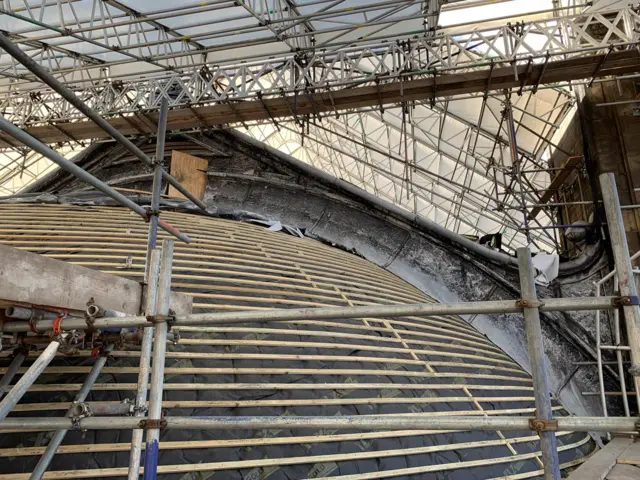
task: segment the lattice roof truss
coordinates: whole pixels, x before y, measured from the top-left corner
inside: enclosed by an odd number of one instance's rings
[[[601,1],[591,7],[572,0],[539,2],[466,0],[386,0],[371,2],[360,0],[215,0],[177,5],[169,0],[5,0],[0,9],[0,30],[104,117],[129,119],[157,111],[164,97],[175,110],[226,104],[232,114],[226,124],[207,124],[197,114],[184,131],[236,127],[317,167],[458,233],[476,236],[502,232],[507,249],[528,244],[550,252],[558,247],[556,231],[544,228],[552,224],[552,209],[529,222],[522,206],[537,204],[550,178],[544,167],[575,107],[575,86],[592,80],[544,82],[546,67],[563,61],[637,48],[640,19],[637,8],[627,2]],[[5,117],[24,129],[53,128],[58,136],[49,140],[69,156],[98,138],[71,133],[73,125],[85,121],[81,114],[6,53],[0,51],[0,108]],[[433,94],[388,103],[383,98],[366,104],[318,109],[311,114],[297,115],[295,102],[335,94],[346,89],[409,82],[433,78]],[[52,168],[50,162],[3,139],[0,156],[0,193],[13,194]],[[489,71],[485,87],[440,96],[436,84],[448,75],[468,75]],[[507,66],[526,73],[538,67],[539,78],[505,90],[492,88],[490,72]],[[236,109],[248,102],[265,105],[261,114],[245,119]],[[291,113],[272,112],[264,101],[287,98]]]

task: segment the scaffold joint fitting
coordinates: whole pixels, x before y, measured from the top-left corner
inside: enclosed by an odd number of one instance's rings
[[[139,421],[138,425],[140,429],[158,429],[162,430],[166,428],[168,422],[164,419],[157,420],[149,419]]]
[[[539,308],[543,306],[544,306],[544,302],[542,302],[538,300],[529,300],[521,299],[516,301],[516,306],[519,308]]]
[[[170,324],[176,321],[175,315],[163,315],[157,314],[155,315],[151,315],[146,317],[147,321],[148,321],[154,324],[163,323],[165,322],[169,324]]]
[[[539,432],[553,432],[558,431],[558,420],[553,420],[535,419],[529,419],[529,428],[534,431]]]
[[[640,296],[622,296],[620,297],[616,297],[612,300],[612,304],[614,307],[635,306],[640,305]]]

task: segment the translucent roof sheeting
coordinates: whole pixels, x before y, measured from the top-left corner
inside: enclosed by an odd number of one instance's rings
[[[348,113],[323,119],[310,125],[303,138],[300,128],[292,123],[279,125],[280,129],[268,124],[248,128],[252,136],[391,202],[460,234],[469,235],[502,234],[504,247],[512,249],[528,244],[521,229],[525,222],[520,209],[522,199],[513,184],[510,172],[513,167],[508,144],[504,137],[504,131],[498,132],[503,102],[499,97],[488,99],[482,123],[478,122],[482,101],[480,97],[472,99],[437,102],[435,106],[418,105],[409,112],[399,108],[385,109],[383,115],[378,111]],[[541,95],[525,95],[513,98],[520,127],[519,148],[528,152],[545,152],[542,140],[524,129],[552,131],[550,125],[564,117],[571,102],[558,109],[558,94],[546,91]],[[535,203],[537,194],[549,185],[549,175],[541,172],[528,175],[527,179],[532,185],[525,193],[530,203]],[[545,250],[554,250],[553,233],[540,230],[532,246]],[[524,112],[525,106],[550,119],[547,124]],[[549,226],[550,219],[541,215],[536,226]],[[535,168],[535,155],[531,155],[531,160],[525,162],[523,168]],[[500,159],[492,166],[490,158]]]
[[[566,51],[551,0],[532,2],[528,0],[374,0],[212,0],[197,2],[165,0],[5,0],[0,9],[0,28],[33,59],[54,73],[103,115],[121,115],[137,109],[156,109],[162,95],[171,95],[172,106],[254,98],[258,92],[272,93],[297,88],[290,60],[295,57],[296,66],[324,54],[322,68],[310,63],[304,73],[307,84],[317,76],[327,76],[327,89],[346,87],[344,77],[357,86],[370,81],[383,70],[393,72],[412,67],[394,67],[394,56],[385,54],[385,46],[409,39],[432,42],[440,63],[465,71],[477,64],[513,57],[544,62],[544,52]],[[354,109],[335,115],[314,116],[302,128],[298,119],[231,125],[355,185],[459,233],[473,235],[502,232],[507,249],[529,243],[521,227],[527,223],[520,208],[523,202],[535,203],[550,181],[547,172],[527,174],[526,184],[514,184],[514,166],[504,112],[507,99],[502,92],[488,92],[426,102],[412,102],[385,108]],[[573,94],[563,86],[542,87],[535,94],[529,89],[511,94],[519,163],[523,169],[542,170],[565,121],[572,110]],[[80,113],[43,93],[42,84],[4,52],[0,52],[0,107],[6,117],[23,127],[60,120],[77,121]],[[13,194],[52,168],[48,161],[13,147],[0,151],[0,193]],[[531,224],[531,246],[551,252],[556,246],[555,231],[541,229],[552,221],[543,213]],[[193,75],[216,74],[214,96],[194,96]],[[520,20],[531,22],[511,46],[505,36],[514,33],[504,25]],[[57,146],[68,158],[83,148],[70,140]],[[103,99],[96,85],[107,85],[115,92],[122,92],[122,98]],[[561,1],[563,15],[579,12],[578,1]],[[434,55],[425,50],[418,59],[431,65]],[[610,0],[592,7],[623,8]],[[580,41],[591,42],[587,34]]]

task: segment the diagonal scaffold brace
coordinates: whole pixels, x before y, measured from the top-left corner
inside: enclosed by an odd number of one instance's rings
[[[113,138],[147,166],[152,167],[153,163],[146,154],[103,118],[89,107],[76,95],[58,80],[49,72],[32,59],[10,40],[6,35],[0,32],[0,47],[47,85]],[[167,181],[189,200],[206,212],[206,205],[192,194],[175,178],[163,170],[162,175]]]
[[[85,401],[102,370],[106,364],[109,353],[113,350],[114,344],[109,344],[101,355],[97,359],[79,391],[75,397],[72,405],[67,413],[67,417],[73,418],[76,405]],[[55,432],[47,447],[30,476],[28,480],[40,480],[46,472],[58,449],[62,443],[68,431],[67,429],[60,429]]]

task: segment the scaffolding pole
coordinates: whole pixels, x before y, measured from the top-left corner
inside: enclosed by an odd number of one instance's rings
[[[28,355],[28,349],[24,346],[17,349],[14,354],[14,357],[5,374],[0,381],[0,400],[4,395],[6,390],[10,385],[18,370]]]
[[[151,167],[154,163],[135,145],[97,113],[89,107],[76,95],[64,85],[57,80],[51,73],[38,64],[19,48],[11,42],[6,35],[0,33],[0,47],[25,67],[87,117],[143,162],[146,166]],[[206,205],[193,195],[175,178],[163,170],[162,174],[165,179],[189,200],[206,212]]]
[[[517,135],[511,99],[511,93],[505,89],[505,114],[507,122],[507,131],[509,138],[509,144],[514,177],[515,175],[520,193],[520,209],[523,216],[524,226],[524,232],[528,243],[531,244],[531,238],[529,224],[529,216],[527,211],[526,198],[523,182],[523,177],[520,158],[518,151],[517,139]]]
[[[247,430],[270,429],[324,429],[347,430],[444,430],[467,431],[539,431],[542,426],[536,418],[520,416],[445,416],[411,415],[407,416],[391,415],[362,415],[358,416],[216,416],[163,417],[159,425],[165,430]],[[61,429],[88,430],[143,429],[157,430],[158,422],[147,418],[119,417],[87,417],[78,419],[42,417],[11,417],[0,422],[0,431],[9,430],[52,430]],[[560,416],[545,424],[546,432],[590,432],[637,433],[638,417],[586,417]]]
[[[154,328],[150,326],[143,329],[140,357],[137,389],[134,410],[135,417],[142,417],[146,412],[146,406],[151,354],[154,332]],[[158,279],[160,260],[160,250],[154,249],[151,254],[149,265],[149,273],[147,283],[145,314],[151,316],[155,316],[156,310]],[[132,435],[130,459],[128,473],[128,480],[138,480],[142,449],[142,443],[144,435],[144,431],[140,429],[134,429]]]
[[[531,254],[529,248],[521,248],[517,250],[522,300],[524,308],[525,329],[532,376],[534,384],[534,392],[536,411],[536,421],[543,425],[553,420],[553,413],[550,395],[548,375],[538,306],[539,302],[537,297],[535,283],[535,271],[531,259]],[[556,438],[554,432],[540,432],[540,440],[545,480],[561,480]]]
[[[156,144],[156,152],[153,164],[154,168],[151,203],[149,215],[149,223],[147,247],[147,251],[145,263],[145,281],[148,282],[149,268],[152,251],[156,248],[159,218],[160,212],[160,199],[162,183],[162,163],[164,158],[168,109],[168,101],[163,96],[160,112],[157,131]]]
[[[76,406],[84,402],[106,363],[109,353],[113,350],[114,345],[110,343],[104,350],[94,364],[90,372],[75,397],[71,407],[67,413],[67,417],[73,417],[76,413]],[[47,447],[30,476],[28,480],[40,480],[47,470],[60,445],[61,445],[68,431],[67,429],[60,429],[55,432]]]
[[[171,279],[173,255],[173,240],[165,239],[162,246],[162,253],[157,294],[155,324],[153,340],[153,353],[150,388],[149,407],[148,418],[156,424],[154,428],[150,428],[147,432],[145,456],[144,480],[156,480],[158,461],[160,433],[160,424],[162,412],[162,402],[167,333],[168,329],[167,318],[169,314],[169,309],[171,290]]]
[[[29,368],[15,385],[7,394],[0,403],[0,421],[4,420],[11,411],[26,392],[33,384],[42,372],[52,360],[55,356],[60,344],[58,341],[52,341],[48,346]]]
[[[605,209],[610,240],[614,258],[615,267],[621,293],[631,299],[628,305],[623,306],[627,337],[630,351],[632,365],[628,372],[633,376],[636,394],[640,399],[640,308],[638,304],[638,293],[633,272],[632,262],[630,258],[623,218],[614,173],[602,173],[599,178],[603,201]]]
[[[104,193],[122,205],[132,210],[146,220],[149,218],[149,213],[139,205],[115,190],[89,173],[39,141],[4,118],[0,115],[0,129],[26,146],[39,153],[78,178]],[[158,220],[160,228],[175,236],[184,242],[189,243],[191,239],[174,227],[163,221]]]
[[[461,315],[523,313],[523,308],[520,300],[498,300],[447,304],[434,304],[430,303],[343,307],[332,307],[293,309],[272,309],[261,311],[247,311],[215,312],[177,316],[171,316],[167,319],[172,327],[191,326],[202,326],[257,322],[275,322],[297,320],[329,320],[363,318],[382,318],[387,317]],[[542,312],[567,311],[612,310],[628,300],[624,297],[587,297],[553,298],[545,299],[538,309]],[[154,318],[143,316],[107,317],[94,319],[93,328],[138,328],[147,326]],[[32,327],[43,332],[52,330],[53,320],[42,320],[36,322],[16,321],[6,322],[3,328],[4,332],[11,333],[30,332]],[[65,330],[86,329],[86,319],[77,317],[67,317],[63,326]]]

